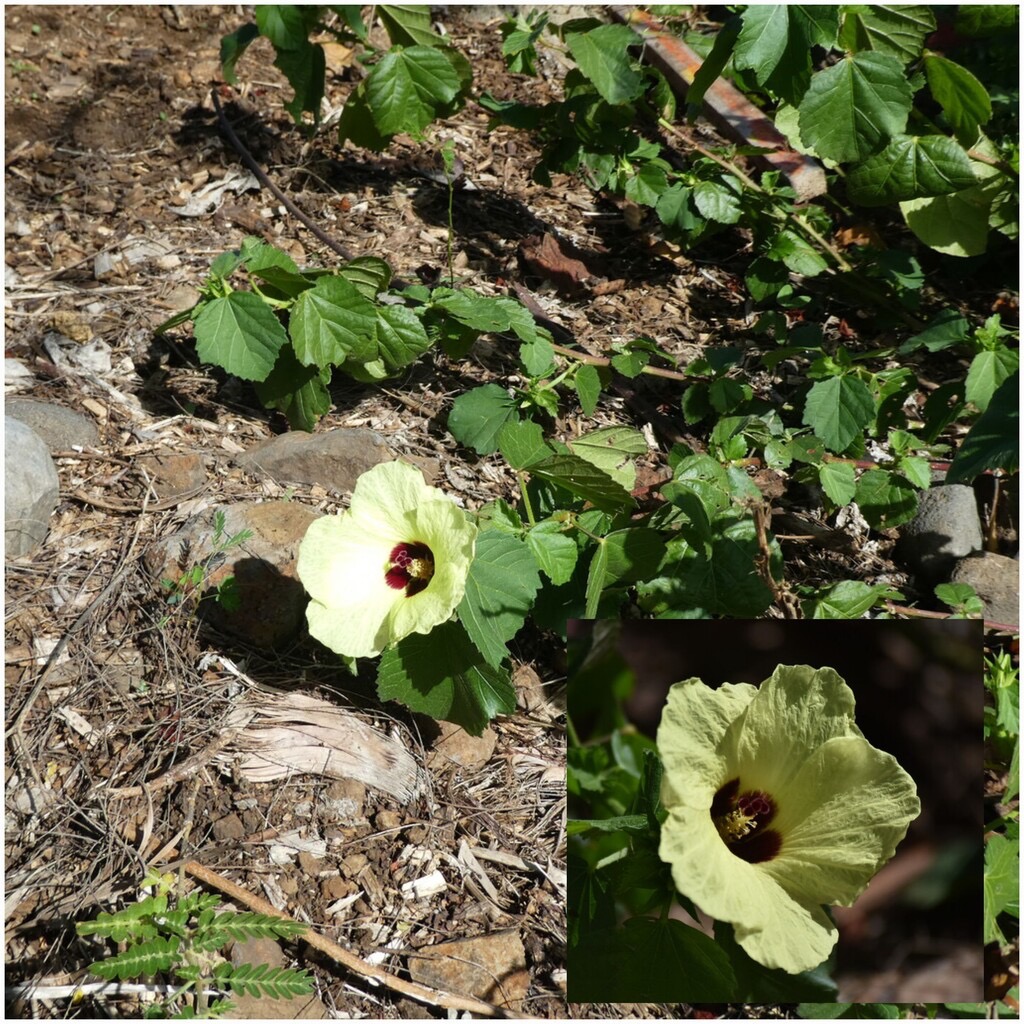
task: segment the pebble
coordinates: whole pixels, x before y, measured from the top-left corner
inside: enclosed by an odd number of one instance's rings
[[[463,993],[511,1010],[514,1016],[522,1013],[530,982],[524,946],[516,930],[505,930],[482,936],[422,947],[420,952],[426,955],[409,958],[409,971],[413,980],[449,992]]]
[[[980,555],[960,559],[953,568],[950,579],[951,583],[964,583],[972,586],[985,605],[984,617],[991,622],[1016,626],[1019,621],[1019,563],[1016,559],[990,552],[985,552]]]
[[[30,399],[20,398],[8,401],[5,406],[5,413],[32,428],[44,442],[51,452],[68,451],[77,446],[90,447],[98,445],[100,440],[99,433],[93,419],[60,405]]]
[[[284,484],[315,484],[339,493],[351,493],[360,474],[391,458],[382,436],[366,428],[337,428],[326,432],[312,434],[296,431],[275,437],[235,457],[235,464],[257,474]]]
[[[926,586],[947,580],[955,561],[981,550],[984,545],[974,489],[964,485],[941,485],[920,493],[918,510],[913,519],[902,528],[897,553]]]
[[[48,532],[50,517],[56,508],[59,497],[59,481],[55,466],[45,443],[36,432],[19,420],[5,415],[5,463],[4,467],[5,533],[5,556],[9,558],[27,555],[39,547]]]
[[[286,501],[211,507],[189,520],[180,531],[151,545],[144,556],[147,568],[156,579],[177,579],[192,567],[215,555],[202,584],[202,593],[208,593],[230,576],[234,576],[241,607],[236,610],[226,609],[211,598],[202,602],[203,617],[214,627],[239,638],[261,650],[273,650],[296,640],[303,627],[307,596],[295,571],[299,543],[318,513],[300,504]],[[229,538],[246,529],[253,533],[247,540],[216,553],[213,543],[215,512],[224,512],[224,538]]]

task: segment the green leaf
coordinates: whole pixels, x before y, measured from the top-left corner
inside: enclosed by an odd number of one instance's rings
[[[799,1015],[806,1019],[851,1019],[884,1020],[901,1018],[900,1008],[896,1005],[871,1003],[857,1004],[835,1003],[800,1003],[797,1008]]]
[[[497,450],[499,433],[506,422],[517,417],[516,402],[504,389],[495,384],[488,384],[473,389],[459,396],[454,402],[448,418],[448,429],[459,442],[474,449],[480,454],[488,454]]]
[[[752,68],[759,83],[764,83],[777,66],[785,50],[790,31],[789,13],[786,4],[749,5],[742,15],[742,27],[734,48],[733,61],[735,68]]]
[[[828,264],[818,251],[795,232],[781,229],[775,237],[766,255],[775,260],[781,261],[788,270],[809,277],[814,277],[828,269]]]
[[[364,256],[355,258],[339,269],[340,276],[351,282],[366,298],[372,301],[376,298],[377,294],[387,288],[392,278],[392,271],[390,265],[385,261],[377,257]]]
[[[864,52],[845,58],[833,66],[812,75],[810,86],[799,105],[799,129],[802,140],[820,157],[838,162],[864,160],[883,141],[904,131],[912,100],[912,91],[899,60],[882,53]]]
[[[735,42],[743,26],[743,21],[736,17],[730,17],[715,36],[711,51],[706,55],[700,67],[696,72],[686,94],[688,117],[690,121],[699,113],[700,106],[708,89],[720,76],[733,53]]]
[[[590,81],[604,100],[611,104],[625,103],[637,98],[643,90],[643,77],[628,54],[628,47],[638,45],[641,41],[634,31],[624,25],[605,25],[583,33],[567,33],[564,40],[581,71]]]
[[[808,392],[802,422],[811,427],[815,435],[820,438],[831,451],[838,453],[845,451],[871,421],[874,411],[874,402],[870,391],[864,383],[855,377],[847,375],[832,377],[815,383]]]
[[[899,135],[891,140],[881,152],[851,168],[847,176],[847,188],[851,200],[865,206],[877,206],[899,201],[947,194],[971,187],[977,183],[970,160],[960,145],[944,136],[917,136]]]
[[[367,363],[378,356],[376,340],[377,310],[351,283],[341,276],[322,276],[313,288],[302,293],[292,308],[289,329],[298,360],[305,365],[314,364],[322,368],[333,365],[340,365],[349,359],[357,363]]]
[[[547,480],[592,503],[597,508],[610,513],[633,507],[633,499],[629,492],[610,475],[586,459],[574,454],[555,454],[528,468],[531,475]]]
[[[960,65],[938,54],[926,53],[924,57],[924,67],[929,87],[934,98],[941,106],[959,141],[968,148],[977,140],[979,127],[987,123],[992,115],[991,101],[985,88],[972,73]]]
[[[282,325],[269,307],[256,294],[235,291],[224,297],[208,301],[196,316],[194,323],[197,353],[204,362],[219,365],[229,373],[246,380],[263,381],[271,371],[281,347],[287,343],[288,337]]]
[[[579,944],[568,951],[568,998],[573,1001],[598,1002],[727,1002],[736,992],[736,980],[727,956],[716,942],[699,930],[678,920],[635,917],[627,921],[624,928],[594,929],[581,933]]]
[[[343,143],[348,139],[357,146],[376,152],[381,152],[388,147],[391,136],[379,130],[369,103],[367,86],[368,80],[364,79],[354,91],[347,97],[342,114],[338,122],[338,142]]]
[[[603,586],[618,582],[632,582],[652,577],[657,572],[666,550],[665,543],[658,530],[644,527],[632,527],[610,533],[601,541],[608,552]]]
[[[628,178],[625,185],[625,197],[641,205],[652,207],[656,206],[661,196],[668,187],[668,181],[665,169],[652,162],[647,162],[634,167],[635,173]]]
[[[573,378],[573,382],[577,393],[582,411],[588,417],[593,415],[601,392],[601,384],[600,375],[596,367],[590,364],[582,364],[578,368]]]
[[[417,134],[429,125],[460,93],[460,79],[448,58],[436,49],[426,46],[414,46],[404,50],[391,51],[374,67],[366,81],[366,97],[378,131],[386,136],[403,132]]]
[[[634,834],[642,834],[649,831],[649,823],[646,815],[628,815],[602,819],[571,819],[566,822],[566,835],[575,835],[584,833],[588,831],[622,832]]]
[[[140,944],[132,946],[116,955],[95,963],[90,964],[88,970],[101,978],[122,980],[153,976],[170,968],[178,959],[181,940],[177,935],[168,937],[157,937]]]
[[[314,121],[319,122],[325,84],[326,62],[322,45],[305,42],[299,49],[279,49],[273,63],[287,78],[294,91],[293,99],[284,104],[296,124],[301,124],[303,111],[310,111],[313,115]]]
[[[220,58],[223,76],[226,82],[232,85],[237,85],[238,80],[234,70],[237,62],[252,41],[260,35],[259,27],[255,24],[250,23],[242,26],[234,32],[222,37],[220,47]]]
[[[588,461],[606,473],[626,490],[631,491],[635,484],[636,472],[632,459],[647,452],[647,444],[640,432],[632,427],[620,426],[611,426],[592,431],[571,441],[568,446],[574,454]]]
[[[507,656],[506,644],[520,629],[532,605],[540,583],[537,566],[529,547],[522,541],[498,530],[485,530],[478,536],[474,558],[471,564],[464,597],[458,608],[458,615],[469,636],[491,666],[498,667]]]
[[[467,289],[454,290],[438,288],[432,294],[432,304],[448,313],[455,319],[481,333],[502,333],[512,330],[522,341],[535,341],[538,336],[538,327],[527,309],[511,298],[482,296]]]
[[[509,420],[503,424],[498,435],[498,446],[504,458],[513,469],[524,469],[552,454],[552,448],[544,441],[542,428],[532,420]]]
[[[821,465],[819,471],[819,481],[826,494],[836,506],[844,506],[853,500],[856,487],[856,478],[854,466],[848,463],[827,461]]]
[[[742,213],[740,198],[733,190],[716,181],[701,181],[693,189],[694,203],[701,215],[710,220],[726,224],[738,223]],[[749,11],[758,8],[748,8]]]
[[[968,483],[985,470],[998,468],[1014,473],[1019,463],[1019,371],[1016,371],[997,388],[984,413],[972,426],[956,455],[946,477],[946,483]]]
[[[519,357],[522,366],[527,375],[533,378],[541,378],[550,374],[554,367],[554,350],[551,342],[542,335],[538,334],[537,338],[521,343]]]
[[[901,344],[898,350],[900,354],[906,354],[922,346],[931,352],[939,351],[957,344],[966,342],[970,336],[970,323],[958,310],[950,308],[941,311],[930,320],[925,329]]]
[[[405,306],[391,305],[374,306],[376,317],[376,337],[379,353],[390,371],[394,371],[411,363],[431,347],[432,343],[421,321],[414,311]]]
[[[526,536],[526,542],[540,568],[555,586],[561,586],[571,579],[578,559],[579,549],[574,539],[565,532],[564,524],[549,519],[540,522],[530,529]]]
[[[586,602],[584,616],[588,619],[598,619],[600,600],[604,587],[608,557],[608,552],[606,546],[599,542],[595,551],[589,567],[588,572],[585,596]]]
[[[377,678],[378,695],[383,700],[398,700],[411,709],[439,719],[455,722],[472,735],[480,735],[491,719],[498,714],[511,714],[516,708],[516,694],[507,671],[487,665],[459,622],[448,622],[425,634],[410,634],[382,655]]]
[[[391,40],[392,44],[402,46],[420,45],[437,47],[446,45],[446,39],[433,31],[429,5],[380,5],[378,12]]]
[[[860,581],[844,580],[821,591],[813,598],[803,602],[803,610],[806,619],[859,619],[889,593],[888,585],[869,585]]]
[[[997,348],[979,352],[973,358],[966,379],[966,398],[983,412],[987,409],[993,396],[1002,383],[1019,368],[1019,352],[1006,348]]]
[[[997,942],[1006,945],[1007,939],[997,922],[998,916],[1004,912],[1019,916],[1019,844],[999,834],[993,834],[987,839],[985,851],[984,896],[984,943]]]
[[[856,500],[865,518],[873,528],[894,527],[910,520],[917,510],[918,501],[916,489],[903,476],[884,470],[869,470],[862,475],[857,485]]]
[[[260,34],[269,40],[277,50],[300,50],[307,43],[310,30],[316,22],[318,14],[315,8],[305,8],[295,5],[257,5],[254,14]]]
[[[852,5],[845,8],[845,16],[838,42],[844,49],[855,52],[868,50],[891,55],[904,65],[920,56],[925,39],[936,29],[935,16],[929,7],[922,5]]]
[[[282,347],[273,369],[264,381],[255,383],[255,389],[260,402],[267,408],[276,408],[285,414],[291,428],[311,432],[321,417],[330,409],[331,401],[326,385],[331,376],[328,369],[326,381],[317,366],[304,366],[298,362],[291,346]]]

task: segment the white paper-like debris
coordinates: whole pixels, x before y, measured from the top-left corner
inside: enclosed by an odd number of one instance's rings
[[[447,884],[439,869],[435,871],[423,877],[406,882],[401,887],[402,898],[408,900],[415,899],[426,899],[446,890]]]
[[[226,192],[240,193],[249,190],[260,190],[260,182],[251,172],[236,170],[227,174],[224,178],[209,183],[192,194],[184,205],[166,207],[172,212],[184,217],[198,217],[214,213],[222,205]]]
[[[383,734],[344,707],[302,692],[284,692],[261,689],[227,659],[217,656],[202,660],[200,668],[208,668],[215,662],[247,685],[237,707],[228,715],[223,727],[240,731],[215,759],[223,772],[240,771],[250,781],[267,782],[303,773],[338,779],[354,779],[407,803],[420,796],[425,776],[408,750],[397,740]]]

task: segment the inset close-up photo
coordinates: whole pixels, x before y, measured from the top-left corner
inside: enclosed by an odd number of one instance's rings
[[[986,798],[984,722],[999,712],[986,704],[986,688],[1001,661],[986,656],[980,622],[924,620],[914,622],[572,621],[569,634],[569,909],[568,995],[570,1003],[597,1004],[614,1017],[612,1004],[869,1003],[983,1008],[989,993],[984,958],[1001,910],[989,901],[985,835],[997,813]]]

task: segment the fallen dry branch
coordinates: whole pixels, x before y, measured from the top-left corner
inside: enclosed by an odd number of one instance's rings
[[[436,990],[417,983],[404,980],[364,961],[328,938],[309,928],[300,937],[308,944],[352,972],[368,978],[394,991],[428,1005],[495,1018],[504,1018],[509,1015],[500,1007],[469,997]],[[253,911],[287,920],[295,920],[263,899],[253,895],[240,886],[194,861],[187,861],[183,866],[183,870],[197,880],[224,893]]]

